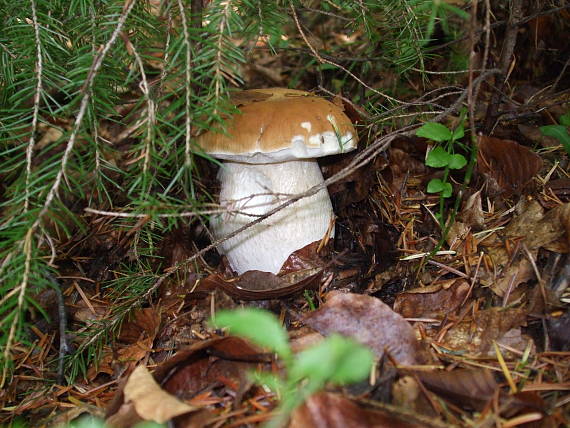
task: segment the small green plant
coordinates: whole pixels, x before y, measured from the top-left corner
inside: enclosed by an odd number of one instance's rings
[[[267,348],[276,353],[283,363],[286,373],[285,377],[267,373],[258,373],[254,375],[257,382],[270,388],[275,392],[281,401],[275,417],[267,423],[266,428],[275,428],[283,426],[294,409],[305,401],[309,396],[323,388],[327,383],[344,384],[360,381],[369,374],[373,361],[373,355],[371,351],[350,339],[335,334],[313,347],[294,355],[289,344],[287,332],[272,313],[259,309],[247,308],[238,310],[218,312],[211,322],[216,328],[228,328],[230,333],[250,340],[259,346]]]
[[[468,160],[462,155],[454,152],[459,140],[464,137],[464,118],[463,114],[460,123],[456,129],[452,130],[439,123],[431,122],[426,123],[415,132],[417,136],[426,138],[438,143],[428,154],[425,162],[427,166],[435,168],[444,168],[443,177],[431,179],[427,186],[428,193],[440,193],[440,210],[436,215],[443,229],[444,222],[444,200],[452,196],[452,187],[448,180],[450,170],[456,169],[460,169],[466,166]]]
[[[560,117],[558,125],[549,125],[543,126],[539,128],[542,134],[546,136],[550,136],[556,138],[562,145],[565,151],[570,155],[570,134],[568,129],[570,126],[570,111],[564,115]]]

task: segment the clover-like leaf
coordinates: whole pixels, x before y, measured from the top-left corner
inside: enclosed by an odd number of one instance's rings
[[[453,140],[458,140],[464,137],[464,126],[462,122],[453,132],[452,136],[453,138]]]
[[[444,182],[440,179],[431,179],[427,186],[428,193],[441,193],[444,198],[449,198],[452,194],[452,187],[450,183]]]
[[[281,357],[287,360],[291,357],[291,351],[286,330],[282,327],[277,318],[270,312],[254,308],[247,308],[228,311],[219,311],[211,321],[215,327],[220,328],[227,327],[232,334],[246,338],[250,340],[259,346],[268,348],[275,352]]]
[[[427,166],[438,168],[447,166],[451,159],[451,154],[441,147],[439,146],[432,149],[428,154],[425,162]]]
[[[359,381],[368,376],[373,360],[373,355],[370,350],[350,339],[341,336],[337,334],[333,334],[321,343],[298,354],[290,371],[291,377],[296,380],[307,379],[314,383],[324,383],[330,381],[341,384]]]
[[[439,123],[433,122],[427,122],[415,132],[417,136],[426,138],[437,142],[441,142],[448,141],[452,139],[452,132],[445,126]]]
[[[463,155],[459,154],[455,154],[451,155],[450,160],[448,166],[451,169],[460,169],[464,167],[467,163],[466,159]]]

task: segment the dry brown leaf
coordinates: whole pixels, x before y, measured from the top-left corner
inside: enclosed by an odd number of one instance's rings
[[[527,148],[514,141],[485,136],[479,136],[479,144],[477,168],[489,180],[496,183],[501,190],[509,194],[522,191],[525,185],[531,180],[533,176],[539,172],[542,166],[542,161],[540,157]]]
[[[467,351],[469,355],[490,357],[495,355],[493,341],[510,346],[523,352],[531,339],[521,335],[520,327],[526,322],[527,310],[512,308],[508,309],[498,308],[491,308],[475,312],[472,320],[466,320],[450,328],[440,343],[447,349],[463,352]]]
[[[125,323],[122,325],[118,340],[124,343],[135,343],[143,339],[149,338],[152,342],[156,336],[160,323],[160,316],[154,308],[143,308],[134,312],[134,319]]]
[[[425,428],[427,425],[420,424],[405,420],[387,412],[382,410],[362,408],[349,399],[336,394],[322,392],[312,396],[300,407],[293,414],[288,428],[406,428]]]
[[[484,215],[482,206],[481,195],[481,189],[470,196],[465,202],[458,216],[461,221],[470,227],[474,228],[479,229],[483,228],[484,224]]]
[[[357,341],[369,347],[380,357],[386,352],[400,365],[413,365],[426,363],[429,358],[425,350],[418,341],[413,328],[407,321],[379,299],[369,296],[350,293],[330,292],[326,303],[317,310],[309,313],[303,317],[303,322],[324,335],[336,333],[351,337]]]
[[[534,274],[531,262],[528,258],[528,254],[535,260],[539,247],[559,252],[568,252],[568,247],[566,241],[562,241],[565,231],[564,220],[569,204],[562,205],[551,210],[544,214],[544,210],[536,200],[529,201],[522,200],[519,209],[520,215],[514,217],[506,228],[499,235],[482,243],[488,247],[486,251],[488,258],[492,265],[492,272],[481,269],[481,277],[482,283],[489,285],[497,295],[502,296],[509,290],[514,290],[518,285],[531,279]],[[521,251],[513,260],[513,255],[508,252],[503,242],[507,240],[518,243],[519,250],[526,246],[528,253]]]
[[[230,296],[238,299],[247,300],[264,300],[285,297],[299,292],[305,289],[314,288],[318,287],[323,272],[321,268],[310,269],[294,272],[282,276],[278,276],[268,272],[254,271],[248,271],[244,273],[237,278],[225,279],[218,275],[214,274],[202,279],[194,290],[197,293],[208,292],[216,289],[220,289]]]
[[[244,393],[253,385],[247,374],[252,370],[258,368],[260,364],[270,362],[271,358],[261,353],[246,341],[235,337],[222,337],[198,342],[178,352],[171,358],[158,366],[154,371],[152,377],[156,385],[152,390],[158,388],[161,392],[154,394],[155,400],[161,399],[161,394],[190,400],[192,410],[226,401],[230,398],[235,405],[239,404]],[[126,386],[118,390],[107,411],[107,420],[117,427],[130,427],[139,421],[137,414],[143,417],[154,410],[144,410],[144,415],[137,406],[135,413],[132,408],[136,401],[128,402]],[[171,414],[172,409],[184,409],[175,403],[168,403],[160,412],[164,412],[165,417]],[[200,397],[199,392],[217,387],[217,395],[213,397]],[[200,417],[196,412],[186,416],[193,420]],[[135,382],[135,391],[142,390]],[[151,380],[143,378],[143,384]],[[148,404],[140,400],[143,406]],[[189,420],[184,422],[190,424]]]
[[[448,281],[444,284],[440,284],[408,290],[397,295],[394,305],[394,310],[407,318],[435,317],[442,318],[448,314],[452,313],[460,306],[466,295],[470,287],[468,282],[462,279]]]
[[[191,412],[196,410],[196,408],[185,403],[162,389],[154,379],[146,367],[142,366],[138,366],[131,374],[125,386],[124,391],[125,401],[133,403],[138,414],[145,420],[151,420],[160,423],[164,423],[176,416]]]
[[[491,371],[487,369],[465,369],[457,368],[451,371],[445,371],[441,370],[430,372],[417,372],[418,377],[427,388],[448,399],[465,407],[481,410],[485,405],[493,396],[498,387],[498,385]]]

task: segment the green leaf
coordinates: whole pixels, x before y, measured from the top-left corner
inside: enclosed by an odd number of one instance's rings
[[[452,187],[450,183],[446,182],[445,184],[444,182],[444,188],[441,194],[443,197],[444,198],[448,198],[452,196]]]
[[[438,168],[447,166],[451,160],[451,154],[441,147],[439,146],[432,149],[428,154],[425,162],[427,166]]]
[[[464,137],[464,126],[462,122],[453,132],[452,138],[454,139],[452,140],[458,140]]]
[[[438,193],[444,190],[444,185],[445,183],[440,179],[431,179],[428,183],[427,188],[427,192],[430,193]]]
[[[563,146],[566,152],[570,155],[570,135],[566,126],[560,125],[546,125],[548,126],[543,126],[539,128],[542,134],[548,136],[556,138]]]
[[[441,193],[444,198],[449,198],[452,194],[452,187],[450,183],[444,182],[440,179],[431,179],[427,186],[428,193]]]
[[[373,360],[373,355],[371,351],[350,339],[334,334],[319,344],[298,354],[290,371],[290,377],[294,380],[308,379],[312,382],[323,383],[330,381],[341,384],[359,381],[368,376]]]
[[[450,130],[442,124],[433,122],[426,123],[415,132],[417,136],[426,138],[437,142],[441,142],[448,141],[452,139],[452,134]]]
[[[464,167],[467,163],[466,159],[463,155],[459,154],[453,154],[450,159],[448,166],[451,169],[460,169]]]
[[[228,328],[231,334],[243,337],[249,339],[259,346],[268,348],[275,352],[283,359],[288,360],[291,356],[291,350],[289,346],[287,333],[274,315],[269,312],[260,309],[252,308],[247,308],[228,311],[219,311],[211,321],[211,324],[218,328]]]
[[[560,117],[559,120],[560,124],[565,126],[570,127],[570,112],[568,112]]]
[[[278,394],[278,395],[282,395],[284,390],[284,384],[278,376],[271,373],[264,372],[258,371],[250,373],[255,383],[266,386],[267,387]]]
[[[349,341],[352,345],[350,350],[340,361],[334,374],[329,380],[337,384],[345,384],[357,382],[362,380],[369,376],[372,365],[374,361],[374,354],[367,348],[352,341]]]

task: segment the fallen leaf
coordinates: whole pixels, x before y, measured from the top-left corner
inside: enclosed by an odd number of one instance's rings
[[[485,136],[479,136],[478,160],[477,165],[478,171],[484,175],[489,180],[496,183],[501,190],[509,194],[516,192],[520,192],[532,178],[535,175],[539,172],[542,167],[542,161],[540,157],[527,148],[514,141]]]
[[[147,391],[150,396],[157,387],[161,392],[155,394],[154,407],[158,406],[156,400],[162,399],[162,394],[172,397],[182,398],[189,401],[192,410],[226,402],[229,397],[234,405],[239,404],[243,395],[252,386],[252,380],[247,376],[250,371],[258,368],[260,364],[266,364],[272,361],[271,356],[262,353],[243,339],[231,336],[201,341],[181,350],[154,370],[152,377],[156,385]],[[154,417],[152,409],[144,410],[144,415],[139,412],[139,408],[133,409],[134,401],[128,402],[126,385],[118,390],[107,410],[107,422],[114,427],[128,427],[132,426],[150,414]],[[184,409],[175,403],[167,403],[168,405],[159,411],[168,416],[172,409]],[[200,392],[214,389],[218,390],[216,396],[200,397]],[[188,418],[201,418],[199,413],[192,413]],[[146,401],[140,400],[143,406],[147,405]],[[145,383],[151,380],[142,378]]]
[[[468,353],[469,355],[491,357],[495,356],[493,342],[504,344],[519,350],[523,352],[531,339],[521,334],[520,327],[525,324],[528,310],[513,308],[506,309],[500,308],[491,308],[475,312],[472,320],[465,320],[449,329],[440,344],[446,348],[455,351]]]
[[[418,372],[417,375],[424,385],[430,390],[453,402],[457,403],[467,408],[474,408],[480,411],[493,396],[499,386],[496,381],[492,372],[487,369],[465,369],[457,368],[450,371],[441,370],[430,372]]]
[[[415,288],[401,293],[397,295],[394,305],[394,310],[406,318],[412,318],[431,317],[442,318],[448,314],[453,313],[462,303],[470,287],[468,282],[462,279],[447,281],[446,283],[424,287]]]
[[[526,246],[531,257],[535,260],[539,247],[559,252],[568,252],[567,242],[563,239],[565,232],[565,214],[570,204],[565,204],[551,210],[544,214],[544,210],[536,200],[529,201],[522,200],[519,209],[520,214],[512,219],[505,229],[482,243],[486,247],[485,251],[492,266],[491,270],[482,269],[480,278],[483,283],[490,286],[497,295],[502,296],[509,290],[514,290],[518,285],[530,279],[535,275],[527,253],[519,250],[518,257],[513,258],[513,254],[508,251],[504,245],[505,241],[519,242],[518,247],[522,250],[522,243]]]
[[[331,393],[321,392],[308,398],[304,404],[295,410],[290,421],[289,428],[343,428],[347,427],[354,428],[423,428],[425,425],[411,421],[403,415],[399,417],[384,410],[363,408],[354,402],[340,395]]]
[[[311,312],[304,316],[303,322],[324,335],[338,333],[352,338],[370,348],[381,358],[386,351],[399,365],[414,365],[426,363],[429,359],[428,354],[418,341],[413,328],[402,316],[393,311],[390,307],[374,297],[350,293],[330,292],[325,304],[315,311]]]
[[[484,215],[482,207],[481,194],[481,189],[470,196],[465,202],[458,216],[461,221],[470,227],[479,229],[483,228],[484,224]]]
[[[197,410],[196,408],[185,403],[162,389],[154,379],[145,366],[138,366],[131,374],[125,386],[124,391],[125,401],[133,403],[138,414],[145,420],[151,420],[160,423],[164,423],[176,416]]]

